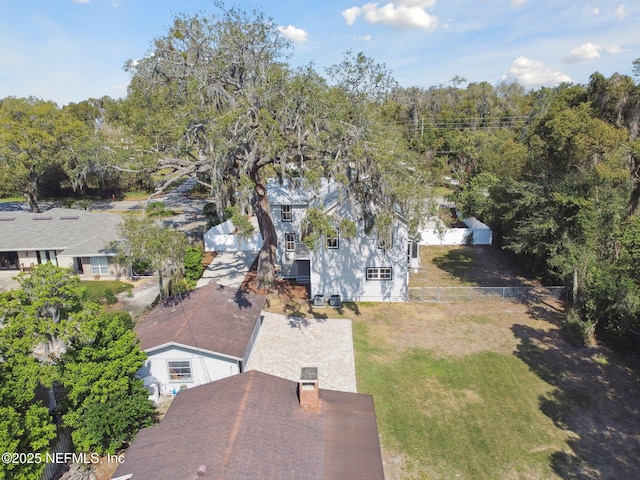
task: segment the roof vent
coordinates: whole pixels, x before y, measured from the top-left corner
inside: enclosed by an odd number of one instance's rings
[[[14,221],[15,219],[15,217],[0,217],[0,221]]]
[[[50,216],[35,216],[31,218],[34,220],[50,220],[54,217]]]
[[[61,216],[60,219],[63,220],[75,220],[79,219],[79,215],[67,215],[65,216]]]
[[[197,476],[200,477],[206,476],[206,466],[204,465],[200,465],[198,468],[197,472]]]

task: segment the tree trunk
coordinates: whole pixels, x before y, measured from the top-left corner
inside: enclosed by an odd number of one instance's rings
[[[251,172],[251,178],[255,185],[254,194],[252,200],[252,206],[257,219],[264,242],[258,256],[257,275],[257,288],[271,289],[275,282],[275,257],[277,245],[277,238],[275,228],[271,214],[266,186],[261,181],[257,172]]]
[[[160,299],[163,299],[164,297],[163,277],[162,274],[162,269],[161,267],[158,271],[159,281],[158,279],[159,291]]]
[[[34,213],[41,213],[38,204],[37,194],[38,190],[38,177],[34,171],[31,171],[27,180],[23,185],[23,194],[29,206],[30,210]]]
[[[27,202],[32,213],[41,213],[35,193],[31,191],[24,191],[24,196]]]

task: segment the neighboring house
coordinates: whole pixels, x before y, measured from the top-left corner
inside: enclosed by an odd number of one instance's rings
[[[318,193],[271,181],[267,186],[272,216],[278,240],[276,259],[281,277],[294,279],[300,284],[310,284],[311,296],[322,295],[327,298],[338,294],[342,301],[406,301],[407,295],[409,265],[417,268],[418,256],[417,244],[410,239],[407,224],[400,214],[396,214],[390,241],[384,241],[373,233],[365,233],[364,221],[359,219],[357,201],[335,182],[324,182]],[[334,237],[323,239],[323,244],[314,250],[309,250],[302,240],[301,226],[308,210],[311,206],[319,206],[334,219],[336,228]],[[347,219],[356,223],[356,235],[352,238],[345,238],[340,232],[339,226],[342,219]]]
[[[384,476],[373,398],[369,395],[318,389],[316,368],[304,368],[299,383],[253,370],[179,393],[158,425],[141,430],[125,453],[124,461],[117,468],[112,480],[129,480],[207,478],[231,480],[278,479],[318,479],[383,480]]]
[[[250,355],[261,324],[261,312],[267,297],[216,284],[210,284],[191,291],[166,298],[135,326],[141,347],[147,354],[148,358],[144,366],[138,373],[149,387],[155,384],[154,393],[167,394],[243,372]]]
[[[55,208],[41,213],[35,213],[19,211],[11,212],[0,212],[0,269],[6,270],[27,271],[39,264],[49,262],[61,267],[71,268],[84,279],[105,278],[117,278],[126,274],[123,268],[114,262],[115,252],[107,248],[108,243],[118,238],[117,227],[123,218],[114,214],[62,208]]]

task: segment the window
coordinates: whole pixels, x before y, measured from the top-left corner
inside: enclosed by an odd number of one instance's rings
[[[295,251],[295,233],[285,233],[285,250],[288,251]]]
[[[379,237],[378,244],[378,248],[388,250],[386,249],[391,249],[393,245],[392,237],[390,236],[386,238]]]
[[[366,269],[366,280],[392,280],[392,267],[372,267]]]
[[[284,222],[291,222],[292,220],[292,212],[291,205],[281,205],[281,220]]]
[[[170,381],[174,382],[185,381],[192,381],[192,374],[190,361],[168,361],[168,366]]]
[[[106,257],[92,257],[90,258],[92,273],[92,275],[108,275],[108,261]]]
[[[333,234],[334,235],[328,235],[326,241],[327,248],[332,249],[338,249],[339,247],[339,229],[335,227]]]

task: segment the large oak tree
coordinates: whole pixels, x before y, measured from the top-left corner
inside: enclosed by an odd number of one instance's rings
[[[348,54],[343,64],[328,72],[336,82],[332,86],[310,67],[292,69],[285,63],[291,48],[290,42],[281,35],[273,21],[257,11],[225,10],[220,3],[221,17],[177,16],[167,35],[154,41],[153,51],[141,61],[127,64],[133,75],[128,98],[134,115],[129,118],[131,131],[137,134],[148,151],[157,156],[160,166],[173,168],[167,184],[186,174],[208,186],[220,212],[229,204],[241,204],[249,198],[264,240],[258,262],[258,283],[267,288],[273,283],[276,237],[267,194],[266,182],[269,177],[299,177],[305,184],[318,186],[320,177],[332,177],[345,185],[360,200],[364,215],[380,215],[383,210],[389,211],[418,190],[391,178],[405,167],[404,178],[413,178],[407,169],[406,150],[397,129],[386,121],[382,108],[385,93],[393,83],[386,69],[362,55]]]

